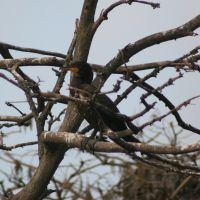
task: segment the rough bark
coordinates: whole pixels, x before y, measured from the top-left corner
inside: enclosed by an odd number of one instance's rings
[[[15,200],[35,200],[39,198],[45,190],[47,186],[55,172],[59,164],[62,160],[64,156],[66,149],[64,146],[60,145],[59,147],[51,146],[47,147],[45,152],[33,177],[29,183],[18,193],[12,198]],[[91,43],[93,35],[90,34],[90,27],[94,20],[94,16],[96,8],[97,0],[90,1],[92,0],[85,0],[84,2],[79,25],[76,44],[75,49],[74,60],[82,60],[86,61],[88,56]],[[64,120],[59,130],[60,131],[68,131],[75,132],[81,123],[81,119],[78,113],[76,108],[73,103],[69,103]]]

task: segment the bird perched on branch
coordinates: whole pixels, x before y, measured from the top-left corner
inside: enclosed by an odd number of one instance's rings
[[[88,106],[84,105],[80,103],[77,103],[78,107],[80,113],[94,129],[98,130],[101,133],[106,132],[108,129],[114,132],[123,131],[128,130],[125,120],[116,115],[120,112],[113,102],[107,95],[103,94],[97,93],[97,88],[91,85],[93,78],[93,74],[91,66],[85,62],[75,62],[70,65],[64,68],[65,70],[73,72],[73,78],[71,84],[71,88],[70,93],[71,91],[72,96],[79,98],[83,100],[90,100]],[[139,140],[131,135],[127,135],[122,137],[125,141],[130,142],[140,142]],[[139,130],[136,126],[132,124],[132,129],[134,134],[138,134]]]

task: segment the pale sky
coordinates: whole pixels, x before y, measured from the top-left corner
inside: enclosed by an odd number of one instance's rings
[[[1,26],[0,37],[0,41],[3,42],[21,46],[65,53],[72,38],[74,30],[75,19],[79,17],[83,0],[60,0],[56,1],[52,0],[20,0],[16,1],[10,0],[0,0],[0,22]],[[131,5],[124,5],[114,10],[96,33],[89,56],[89,63],[105,64],[117,54],[118,50],[122,48],[129,43],[132,43],[141,38],[160,31],[164,31],[181,25],[199,14],[200,8],[200,0],[154,0],[154,2],[158,2],[162,5],[160,9],[153,9],[149,6],[134,3]],[[155,46],[141,52],[132,58],[128,64],[133,64],[173,59],[181,56],[200,44],[200,36],[195,37],[189,37]],[[189,98],[200,94],[200,86],[199,88],[200,77],[200,73],[189,73],[181,80],[177,81],[175,86],[164,90],[164,94],[176,105]],[[6,114],[13,115],[17,113],[14,110],[5,106],[4,101],[25,100],[23,93],[13,86],[4,80],[0,79],[1,91],[0,104],[1,102],[0,114]],[[48,90],[49,86],[53,86],[54,80],[52,80],[53,73],[50,67],[34,67],[32,68],[26,68],[26,72],[44,81],[41,86],[44,91]],[[200,100],[195,100],[193,104],[180,112],[184,120],[200,128],[200,121],[199,117],[200,105]],[[133,105],[131,101],[127,104],[120,104],[120,110],[124,113],[132,113],[139,110],[141,106]],[[22,134],[21,137],[19,135],[13,136],[6,140],[10,145],[18,141],[30,141],[30,134]],[[169,77],[174,75],[170,70],[161,74],[159,79],[151,80],[155,86],[168,80]],[[112,2],[116,2],[109,0],[99,0],[98,10],[96,18],[102,9],[107,7]],[[37,57],[40,55],[34,54],[12,52],[13,56],[18,57],[32,56]],[[138,95],[142,93],[136,92],[132,98],[137,104],[140,100]],[[108,82],[105,86],[110,87],[112,82]],[[166,111],[162,104],[161,111]],[[24,104],[19,107],[25,109]],[[200,34],[199,28],[196,32]],[[5,128],[5,132],[9,131]]]
[[[0,22],[1,26],[0,41],[25,47],[29,47],[65,53],[71,40],[74,29],[75,19],[79,17],[83,0],[70,1],[62,0],[57,1],[47,0],[40,1],[22,0],[15,1],[7,0],[0,0],[1,5],[0,10]],[[133,3],[132,6],[126,5],[116,8],[113,12],[108,15],[108,20],[104,22],[97,32],[94,38],[89,56],[89,62],[100,64],[106,64],[111,58],[117,54],[118,50],[122,48],[129,43],[132,43],[150,34],[160,31],[164,31],[181,25],[200,13],[200,0],[167,0],[154,1],[162,4],[160,9],[153,9],[149,6]],[[198,35],[197,37],[189,37],[157,45],[141,52],[132,58],[128,64],[133,64],[173,59],[181,56],[200,44],[200,39]],[[176,105],[187,98],[200,94],[199,84],[199,73],[189,73],[185,75],[185,81],[177,81],[176,86],[167,90],[166,94]],[[45,81],[41,84],[42,90],[47,90],[54,83],[52,79],[53,74],[50,68],[38,67],[26,68],[26,72],[31,73],[35,78],[39,77]],[[12,86],[5,81],[0,79],[2,90],[1,105],[4,101],[19,100],[24,100],[23,92]],[[183,114],[184,118],[200,128],[198,117],[190,117],[199,115],[199,106],[190,106],[184,110]],[[115,1],[107,0],[100,0],[98,5],[96,18],[102,10]],[[169,70],[162,74],[160,79],[150,80],[155,84],[163,82],[167,80],[169,75],[173,75]],[[130,110],[130,107],[122,104],[120,107],[124,113],[138,111],[138,104]],[[12,52],[15,57],[33,56],[37,58],[38,54],[28,54]],[[8,110],[11,115],[13,110],[5,106],[1,106],[0,113],[1,114]],[[133,100],[139,103],[139,98]],[[112,85],[108,82],[107,86]],[[200,102],[196,100],[195,103]],[[199,33],[198,29],[196,32]],[[24,105],[19,106],[24,107]]]

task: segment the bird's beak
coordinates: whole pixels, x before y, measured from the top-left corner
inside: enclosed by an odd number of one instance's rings
[[[63,70],[66,71],[70,71],[75,73],[79,72],[79,67],[75,66],[66,66],[68,67],[64,67]]]

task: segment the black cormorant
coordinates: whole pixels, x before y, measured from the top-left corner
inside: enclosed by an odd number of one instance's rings
[[[94,105],[86,106],[80,103],[78,103],[79,112],[87,121],[93,128],[100,131],[100,132],[104,132],[109,129],[114,132],[119,131],[123,131],[128,129],[124,120],[124,119],[117,117],[115,114],[119,113],[119,111],[115,104],[113,102],[107,95],[103,94],[94,94],[97,89],[92,85],[91,84],[91,83],[93,79],[93,73],[91,68],[89,64],[85,62],[75,62],[64,68],[65,70],[74,72],[73,74],[73,78],[71,84],[71,88],[70,93],[71,91],[72,96],[82,99],[88,99],[92,97],[94,97],[94,101],[102,106],[95,106],[95,103]],[[121,137],[126,141],[129,142],[140,142],[139,140],[131,135]],[[134,134],[137,134],[139,132],[138,128],[134,125],[133,124],[134,130],[135,128]],[[101,107],[103,106],[111,111],[114,113],[110,113]]]

